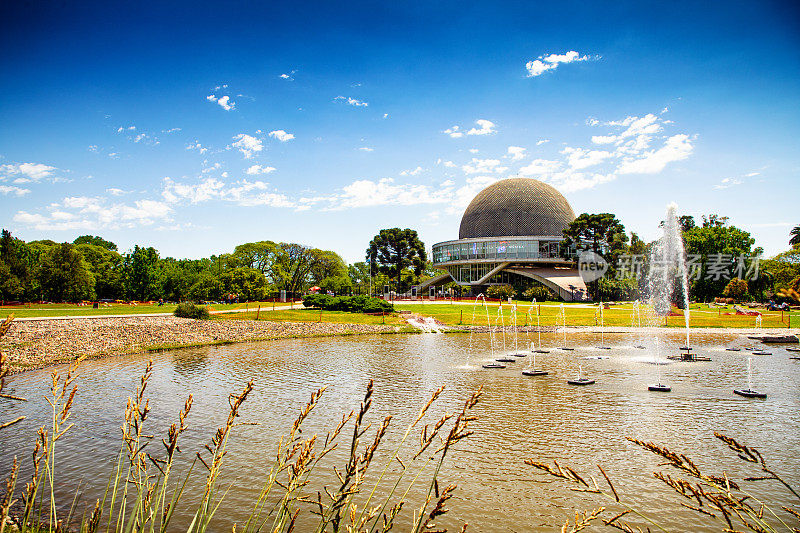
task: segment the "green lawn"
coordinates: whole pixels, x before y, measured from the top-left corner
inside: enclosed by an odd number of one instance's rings
[[[475,325],[487,325],[487,311],[491,325],[503,323],[508,326],[512,323],[511,306],[504,303],[502,319],[498,313],[499,306],[495,303],[489,303],[485,309],[481,303],[477,306],[467,305],[395,303],[396,309],[410,311],[435,318],[446,324],[473,324],[473,310]],[[710,308],[705,304],[692,304],[690,308],[690,321],[692,327],[713,327],[746,328],[755,326],[755,317],[736,315],[731,305],[725,308]],[[519,326],[536,325],[539,312],[539,323],[543,326],[561,325],[560,304],[548,302],[540,304],[532,308],[530,302],[517,302],[517,322]],[[596,305],[589,307],[584,304],[564,304],[566,324],[574,326],[592,326],[598,324],[600,319]],[[604,324],[611,326],[625,326],[638,325],[638,320],[632,321],[632,304],[614,305],[604,311]],[[786,328],[790,313],[783,313],[783,322],[781,312],[770,312],[762,311],[762,328]],[[674,327],[684,327],[684,319],[680,310],[673,310],[681,315],[657,319],[654,325]],[[800,312],[791,312],[792,327],[800,327]],[[643,305],[641,313],[643,326],[647,325],[647,311]]]
[[[323,311],[315,309],[297,309],[293,310],[283,310],[279,311],[263,310],[258,313],[258,320],[285,322],[317,322],[359,324],[377,324],[406,325],[405,321],[393,314],[388,314],[384,317],[380,316],[336,311]],[[236,313],[213,315],[213,320],[255,320],[257,312],[247,312],[245,313]]]
[[[4,318],[11,314],[18,318],[33,317],[84,316],[99,315],[129,315],[152,313],[172,313],[176,306],[169,304],[161,306],[154,304],[142,304],[136,305],[120,304],[100,305],[98,309],[93,309],[91,305],[61,304],[29,304],[18,306],[0,306],[0,318]],[[213,311],[233,310],[246,308],[250,309],[259,306],[272,309],[272,302],[251,302],[247,303],[224,305],[212,305],[208,308]],[[288,303],[275,303],[275,307],[291,305]]]

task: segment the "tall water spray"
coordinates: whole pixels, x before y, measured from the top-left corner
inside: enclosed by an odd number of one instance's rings
[[[651,253],[648,280],[651,301],[654,311],[659,315],[664,316],[669,315],[673,301],[679,296],[683,305],[686,333],[686,346],[689,347],[689,328],[690,322],[688,276],[685,251],[683,243],[682,232],[676,213],[678,207],[674,202],[667,206],[666,218],[663,224],[663,236],[658,240]],[[676,294],[679,289],[681,294]]]

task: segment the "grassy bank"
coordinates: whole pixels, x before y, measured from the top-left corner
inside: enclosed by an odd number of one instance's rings
[[[510,304],[502,305],[502,320],[499,314],[500,307],[495,303],[488,304],[485,309],[481,303],[477,306],[444,303],[438,304],[395,303],[396,309],[409,311],[427,316],[431,316],[448,325],[473,324],[473,311],[475,325],[487,325],[487,311],[491,324],[504,322],[506,326],[512,325],[513,317]],[[690,321],[692,327],[729,328],[752,328],[756,326],[756,317],[752,316],[736,315],[732,306],[721,308],[711,308],[704,304],[695,304],[690,307]],[[537,325],[537,313],[541,326],[554,326],[563,324],[560,314],[561,305],[554,303],[545,303],[532,307],[529,302],[519,302],[517,306],[516,318],[518,326]],[[567,326],[595,326],[601,322],[597,306],[588,306],[584,304],[564,304],[566,322]],[[633,304],[612,305],[603,311],[605,326],[639,326],[638,317],[633,317]],[[800,327],[800,312],[787,313],[762,311],[761,328],[788,329],[790,316],[792,327]],[[676,316],[660,317],[651,325],[671,327],[684,327],[683,311],[675,309]],[[647,317],[649,310],[642,306],[641,311],[641,326],[648,325]]]
[[[215,320],[256,320],[257,315],[259,321],[310,323],[318,322],[325,323],[377,325],[381,324],[407,326],[406,322],[396,315],[388,314],[384,316],[336,311],[324,311],[316,309],[291,309],[278,311],[264,310],[257,312],[249,312],[215,315],[211,318]]]
[[[108,305],[102,304],[96,309],[89,305],[63,304],[29,304],[10,306],[0,306],[0,318],[4,318],[12,314],[17,318],[48,317],[80,316],[115,315],[131,315],[157,313],[172,313],[176,307],[173,303],[160,306],[156,304],[112,304]],[[270,302],[254,302],[234,304],[209,305],[209,311],[224,311],[242,309],[254,309],[259,307],[272,309],[274,303]],[[291,304],[275,302],[274,307],[281,307],[289,306]]]

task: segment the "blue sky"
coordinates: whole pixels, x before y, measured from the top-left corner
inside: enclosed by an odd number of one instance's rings
[[[259,240],[290,241],[338,251],[349,262],[361,260],[370,238],[382,227],[416,228],[426,245],[456,237],[462,212],[477,191],[500,178],[519,176],[541,179],[562,190],[576,212],[612,212],[648,241],[654,239],[668,203],[675,201],[684,214],[719,213],[750,232],[769,255],[787,249],[790,227],[800,223],[797,206],[800,187],[800,12],[792,2],[613,2],[601,2],[258,3],[71,3],[49,2],[3,2],[0,11],[0,223],[22,239],[70,240],[87,233],[103,235],[125,250],[136,244],[154,245],[165,256],[196,258],[229,251],[237,244]]]

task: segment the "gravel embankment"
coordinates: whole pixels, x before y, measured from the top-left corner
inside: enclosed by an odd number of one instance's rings
[[[0,349],[6,355],[11,373],[72,361],[83,355],[92,358],[141,352],[158,347],[192,345],[302,337],[394,332],[398,327],[389,325],[341,324],[329,323],[296,323],[242,320],[201,321],[170,317],[137,317],[14,322],[9,330],[0,340]]]

